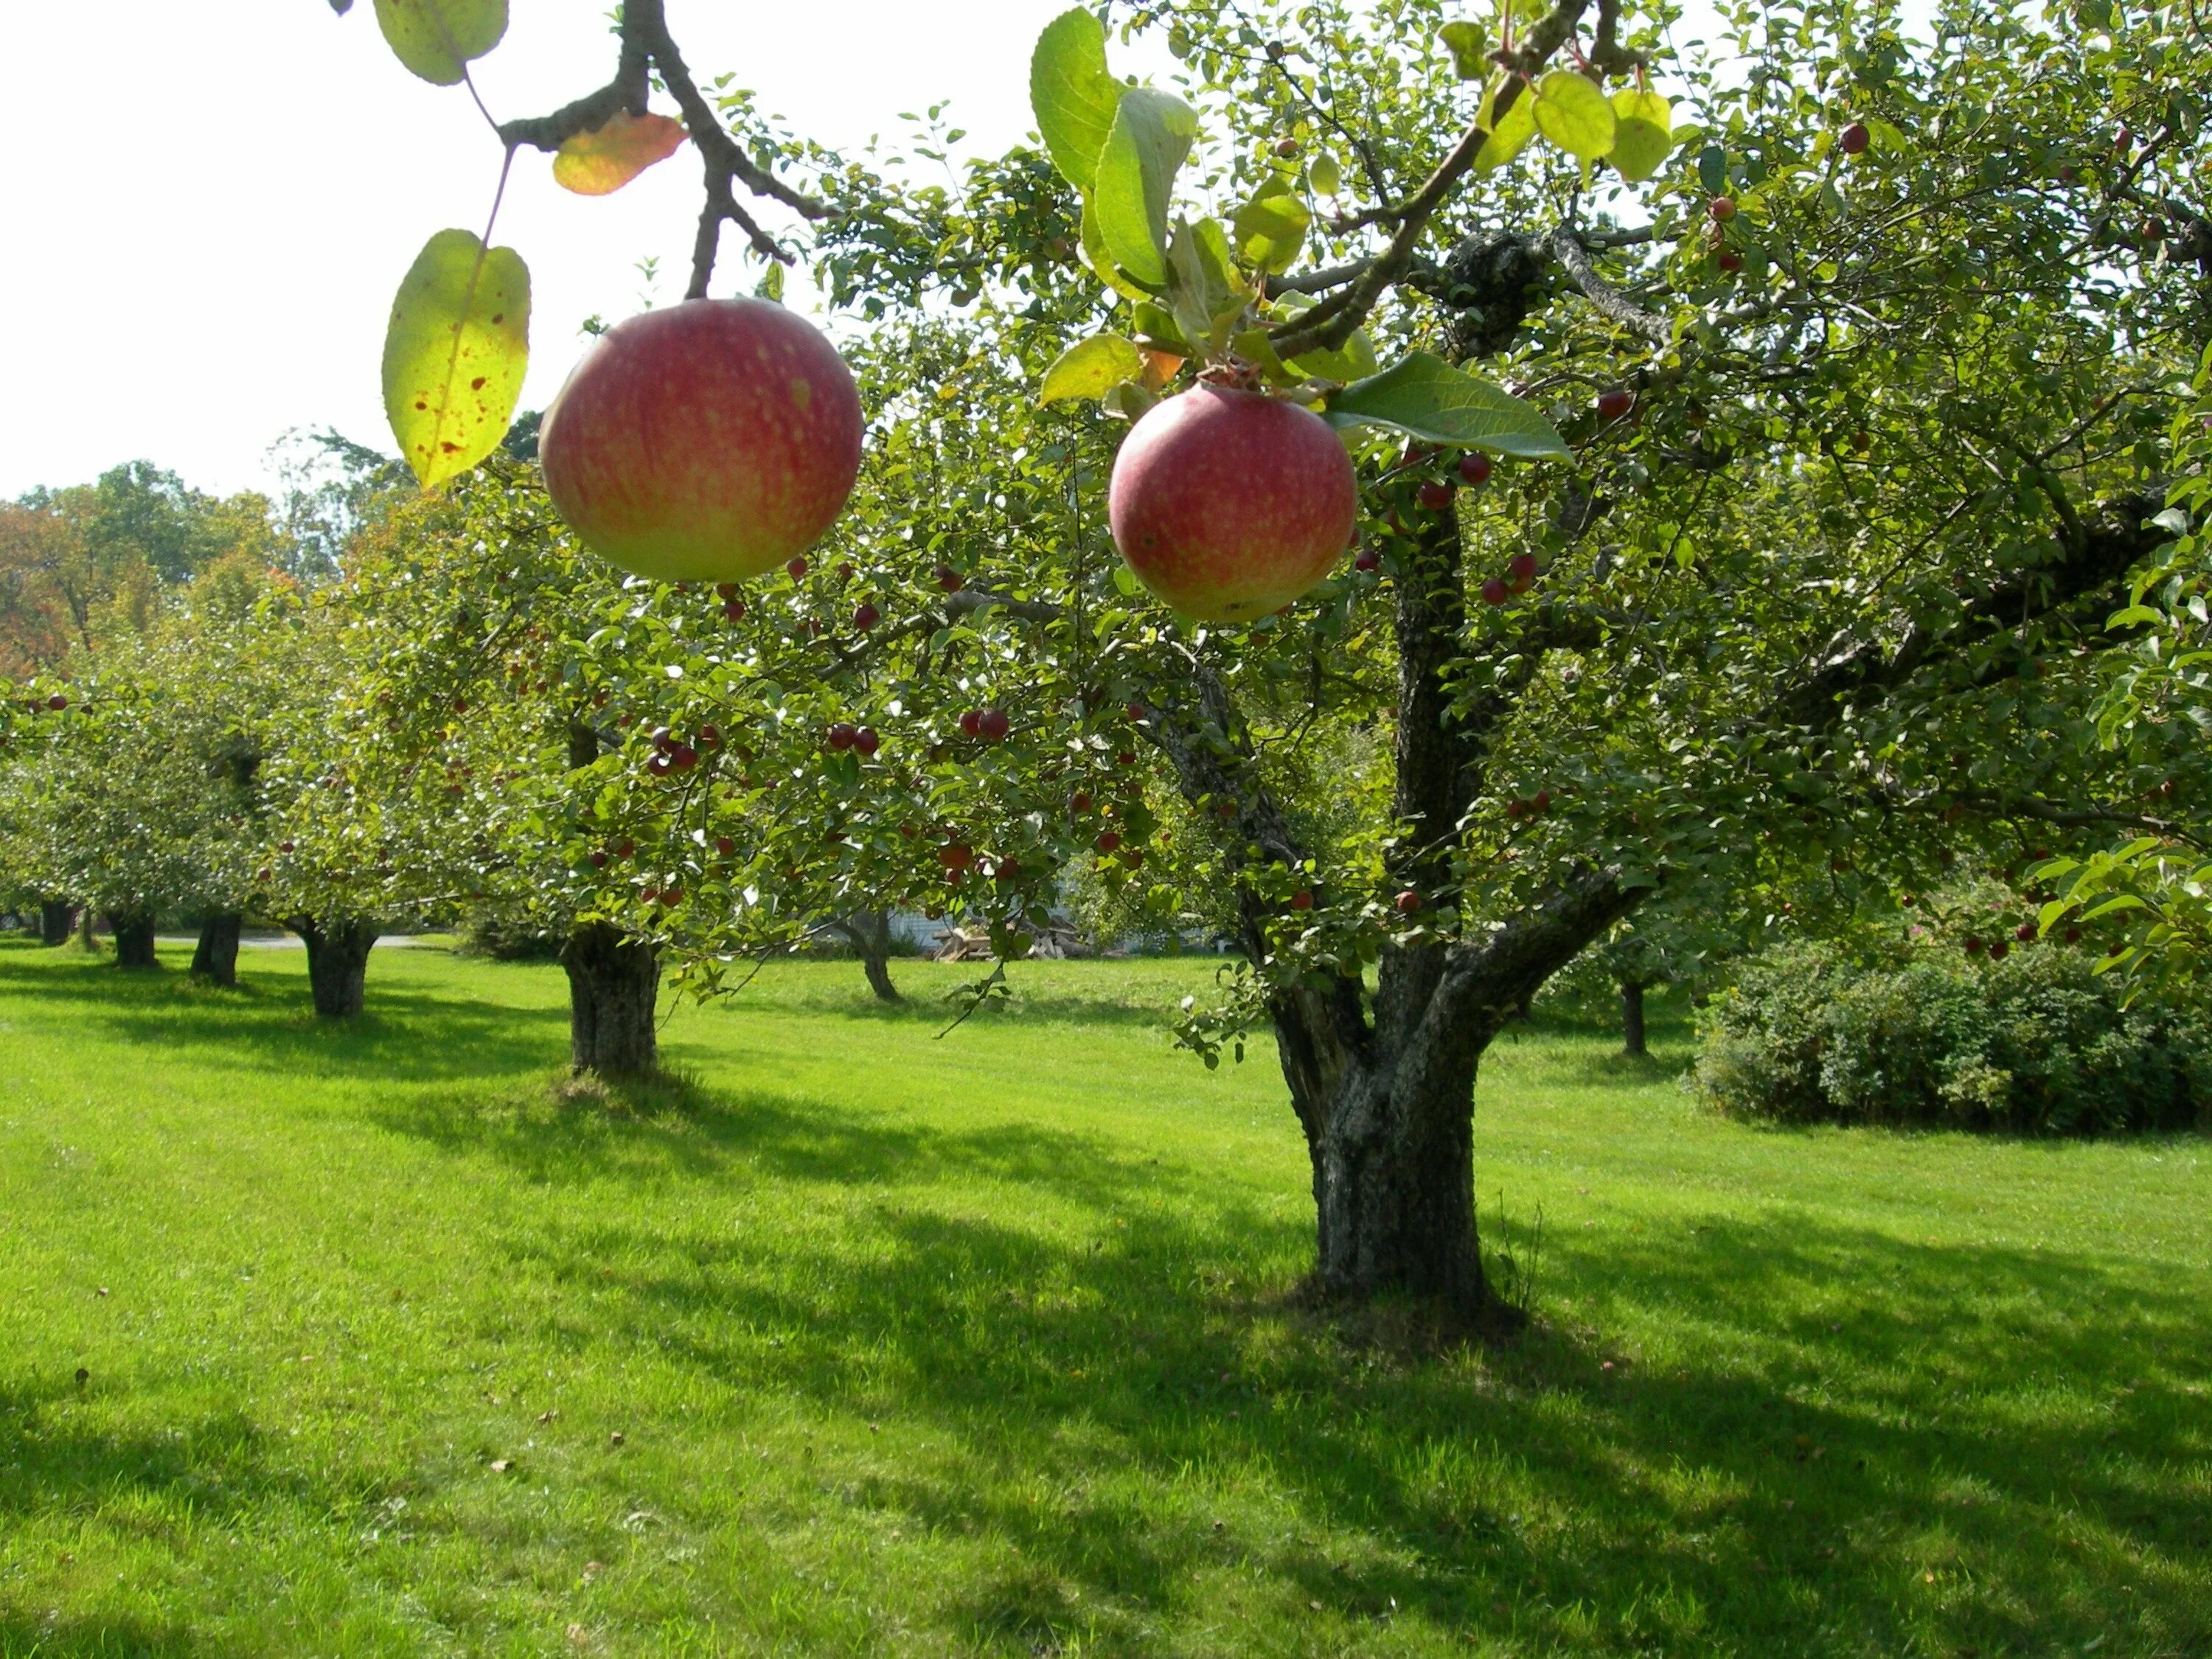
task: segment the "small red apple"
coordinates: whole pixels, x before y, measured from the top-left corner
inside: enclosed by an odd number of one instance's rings
[[[717,837],[714,844],[717,854],[720,856],[726,857],[732,856],[736,849],[733,839],[727,836]]]
[[[939,587],[946,592],[959,592],[964,585],[964,580],[959,573],[948,565],[940,563],[934,568],[933,574]]]
[[[65,695],[59,693],[53,693],[46,700],[46,707],[52,712],[61,712],[66,710],[69,706],[69,700]]]
[[[1991,943],[1989,946],[1989,953],[1992,960],[2001,960],[2008,954],[2010,946],[2006,941],[2000,939]]]
[[[1111,854],[1121,846],[1121,838],[1118,832],[1109,830],[1100,834],[1096,839],[1094,844],[1097,851],[1103,854]]]
[[[1485,604],[1493,606],[1503,606],[1510,595],[1507,585],[1502,579],[1493,577],[1485,580],[1480,586],[1480,594]]]
[[[977,722],[977,733],[987,741],[996,742],[1002,740],[1009,734],[1011,728],[1010,720],[1004,711],[994,707],[986,708],[980,712]]]
[[[804,556],[794,556],[785,563],[787,573],[793,581],[803,580],[807,574],[810,568],[808,561]]]
[[[857,729],[852,723],[841,721],[833,724],[829,730],[827,740],[831,749],[841,752],[853,748],[857,738]]]
[[[604,868],[609,861],[609,856],[605,851],[594,850],[588,856],[588,860],[593,868]]]
[[[697,747],[703,750],[720,748],[722,739],[718,726],[712,724],[705,724],[700,728],[696,742]]]
[[[2033,943],[2038,936],[2037,930],[2033,924],[2023,923],[2015,931],[2015,938],[2021,943]]]
[[[615,850],[616,857],[627,859],[634,854],[635,848],[634,841],[625,839],[619,843]]]
[[[869,603],[864,603],[856,608],[853,620],[854,627],[860,631],[866,631],[875,627],[881,619],[881,613],[877,606]]]
[[[954,842],[940,848],[938,856],[942,866],[948,871],[963,870],[973,860],[972,850],[963,843]]]
[[[1613,388],[1601,393],[1596,400],[1596,411],[1601,418],[1607,422],[1618,421],[1626,416],[1633,407],[1634,398],[1633,393],[1624,388]]]
[[[1712,220],[1717,222],[1727,222],[1737,215],[1737,205],[1733,198],[1727,196],[1719,196],[1712,198],[1709,203],[1707,210]]]
[[[1142,722],[1148,717],[1144,704],[1132,701],[1125,703],[1125,715],[1133,722]]]
[[[1423,900],[1418,892],[1408,890],[1399,892],[1395,900],[1395,908],[1402,915],[1411,915],[1417,913],[1422,908]]]
[[[1380,560],[1379,554],[1370,547],[1359,550],[1354,561],[1355,569],[1363,572],[1372,573],[1379,568]]]
[[[726,602],[738,599],[739,591],[738,585],[734,582],[725,581],[717,584],[715,588],[716,597]]]
[[[1845,155],[1856,155],[1864,152],[1870,145],[1870,132],[1863,124],[1855,122],[1845,128],[1839,136],[1838,147]]]
[[[1439,512],[1451,506],[1454,497],[1454,492],[1450,486],[1438,481],[1430,481],[1421,484],[1417,492],[1417,498],[1422,507],[1431,512]]]
[[[1717,267],[1724,274],[1733,275],[1741,272],[1744,263],[1741,255],[1734,250],[1723,248],[1716,256]]]
[[[1515,556],[1509,562],[1507,584],[1510,590],[1516,593],[1526,590],[1534,580],[1538,568],[1538,561],[1533,554],[1523,552]]]
[[[735,622],[742,620],[746,613],[746,608],[743,599],[732,599],[726,603],[723,607],[724,613],[728,621]]]
[[[684,890],[679,886],[671,886],[662,890],[659,896],[659,901],[664,906],[672,907],[681,902],[684,896]]]
[[[1456,468],[1463,482],[1472,487],[1479,487],[1488,482],[1494,466],[1488,456],[1477,453],[1471,453],[1462,457]]]
[[[878,751],[881,743],[880,736],[873,728],[863,726],[856,732],[853,746],[863,757],[872,757]]]
[[[604,335],[569,378],[544,417],[539,453],[550,495],[585,544],[621,567],[661,580],[718,580],[761,574],[813,544],[838,516],[857,474],[864,422],[853,377],[828,340],[799,315],[766,300],[694,300],[630,319]]]
[[[1135,424],[1115,458],[1109,488],[1109,516],[1115,544],[1134,573],[1158,597],[1186,615],[1212,622],[1248,621],[1267,614],[1296,599],[1327,574],[1352,538],[1357,515],[1357,483],[1349,453],[1327,422],[1298,404],[1257,392],[1202,385],[1158,404]]]
[[[668,757],[674,769],[680,771],[689,771],[696,767],[698,757],[696,750],[688,744],[678,744],[672,750]]]
[[[1291,896],[1290,902],[1292,908],[1301,912],[1310,910],[1313,903],[1313,896],[1310,891],[1301,890]]]
[[[672,769],[672,762],[669,755],[657,752],[648,759],[647,765],[648,772],[657,777],[665,776]]]

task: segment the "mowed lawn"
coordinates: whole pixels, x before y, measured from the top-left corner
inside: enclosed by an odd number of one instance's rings
[[[1160,1015],[1213,969],[1206,961],[1016,965],[1015,998],[939,1040],[957,969],[900,964],[910,1004],[879,1011],[850,963],[774,967],[733,1005],[672,1013],[664,1040],[694,1088],[629,1112],[557,1096],[566,995],[558,969],[380,950],[363,1021],[331,1030],[311,1019],[299,952],[247,951],[239,993],[191,987],[177,951],[147,976],[13,941],[0,945],[0,1655],[939,1654],[2203,1656],[2212,1652],[2212,1143],[2193,1137],[2100,1146],[1753,1129],[1715,1121],[1678,1085],[1689,1036],[1663,1018],[1653,1063],[1620,1060],[1609,1033],[1540,1024],[1492,1051],[1479,1093],[1479,1180],[1486,1231],[1536,1267],[1534,1333],[1505,1348],[1422,1352],[1382,1322],[1328,1322],[1285,1300],[1310,1255],[1309,1175],[1270,1052],[1211,1074],[1164,1039]]]

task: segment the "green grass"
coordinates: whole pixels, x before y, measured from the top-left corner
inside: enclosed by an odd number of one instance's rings
[[[365,1020],[340,1030],[310,1019],[300,954],[248,951],[239,993],[112,969],[13,942],[0,947],[0,1655],[935,1653],[2205,1656],[2212,1638],[2212,1146],[2194,1138],[2096,1146],[1750,1128],[1715,1121],[1676,1086],[1687,1034],[1662,1016],[1655,1062],[1624,1062],[1606,1033],[1553,1026],[1501,1043],[1486,1066],[1476,1121],[1485,1224],[1524,1258],[1542,1212],[1536,1331],[1508,1348],[1423,1354],[1296,1311],[1285,1300],[1310,1250],[1308,1173],[1271,1055],[1211,1075],[1164,1040],[1157,1015],[1210,971],[1194,962],[1018,966],[1017,1000],[937,1041],[951,970],[902,963],[908,1007],[878,1010],[849,963],[772,969],[735,1007],[676,1012],[665,1036],[689,1093],[628,1114],[555,1092],[566,1029],[558,970],[380,951]]]

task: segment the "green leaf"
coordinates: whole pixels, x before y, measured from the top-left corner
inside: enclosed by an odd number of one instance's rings
[[[596,131],[572,136],[559,147],[552,167],[555,183],[574,192],[589,196],[606,195],[620,189],[644,170],[672,155],[688,136],[681,122],[666,116],[649,113],[639,118],[620,110]]]
[[[1525,87],[1503,115],[1495,118],[1473,165],[1476,172],[1488,172],[1512,161],[1535,134],[1534,99]],[[1492,106],[1494,110],[1498,94],[1492,94]],[[1517,84],[1509,81],[1504,86]]]
[[[1244,264],[1254,269],[1276,273],[1287,271],[1303,247],[1312,216],[1304,203],[1291,194],[1277,181],[1237,210],[1233,224],[1237,253]]]
[[[1049,154],[1061,174],[1085,195],[1093,189],[1096,167],[1111,129],[1116,108],[1127,88],[1113,79],[1107,67],[1105,28],[1091,11],[1076,8],[1054,19],[1041,33],[1032,55],[1030,83],[1032,110]]]
[[[1188,153],[1196,131],[1196,113],[1179,98],[1150,88],[1131,88],[1122,95],[1098,161],[1094,191],[1098,227],[1107,252],[1139,282],[1154,284],[1165,282],[1168,216],[1175,175]]]
[[[1069,348],[1046,370],[1037,401],[1042,405],[1069,399],[1102,398],[1115,384],[1140,378],[1146,364],[1138,346],[1118,335],[1103,334],[1087,338]]]
[[[1133,329],[1140,344],[1188,358],[1196,354],[1169,310],[1151,301],[1139,301],[1133,307]]]
[[[1342,347],[1334,350],[1315,349],[1291,361],[1287,367],[1298,377],[1348,383],[1375,374],[1378,364],[1371,337],[1364,329],[1355,329]],[[1272,313],[1285,319],[1301,314],[1316,302],[1310,295],[1286,293],[1273,302]]]
[[[470,470],[497,447],[507,430],[526,369],[530,281],[526,264],[511,247],[486,250],[476,234],[451,228],[432,236],[410,269],[396,296],[383,352],[382,380],[387,416],[395,438],[419,482],[427,487]]]
[[[465,77],[466,63],[489,52],[502,38],[507,24],[507,0],[374,0],[376,16],[386,40],[404,66],[420,77],[438,85],[458,85]]]
[[[1134,301],[1151,298],[1155,288],[1139,285],[1121,270],[1107,248],[1098,225],[1093,201],[1088,198],[1084,200],[1080,234],[1083,255],[1095,274],[1116,293]]]
[[[1571,70],[1554,70],[1542,76],[1535,84],[1534,118],[1536,129],[1558,148],[1588,163],[1610,152],[1616,137],[1617,121],[1613,109],[1600,89],[1583,76]]]
[[[1326,150],[1315,154],[1309,166],[1308,179],[1311,189],[1319,195],[1335,196],[1340,191],[1342,185],[1341,168],[1334,155]]]
[[[1554,428],[1534,406],[1425,352],[1414,352],[1382,373],[1351,385],[1331,399],[1326,415],[1340,429],[1364,424],[1389,427],[1433,443],[1484,449],[1522,458],[1567,458],[1569,453]]]
[[[1631,182],[1640,182],[1654,175],[1665,162],[1673,147],[1670,104],[1663,96],[1648,90],[1626,88],[1616,94],[1612,102],[1616,118],[1616,135],[1610,158],[1622,177]]]
[[[1726,193],[1728,185],[1727,155],[1724,148],[1717,143],[1707,145],[1699,155],[1698,167],[1700,183],[1707,196],[1717,196]]]
[[[1481,79],[1486,71],[1487,34],[1480,23],[1463,20],[1447,23],[1439,30],[1439,36],[1451,53],[1457,78],[1464,81]]]
[[[1202,348],[1217,348],[1226,341],[1222,325],[1232,325],[1244,309],[1246,289],[1236,277],[1226,238],[1217,222],[1205,219],[1194,226],[1179,218],[1170,239],[1166,289],[1170,311],[1184,338]]]

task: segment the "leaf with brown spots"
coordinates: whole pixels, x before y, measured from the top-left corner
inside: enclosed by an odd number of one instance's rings
[[[583,196],[603,196],[617,191],[648,167],[672,155],[688,136],[681,121],[659,113],[635,117],[620,111],[605,125],[592,132],[576,135],[562,143],[553,161],[553,178],[560,186]]]
[[[432,236],[410,268],[395,300],[383,354],[383,387],[387,416],[404,457],[425,488],[471,470],[498,445],[507,430],[526,371],[530,278],[526,264],[511,247],[487,249],[471,232],[451,228]]]

